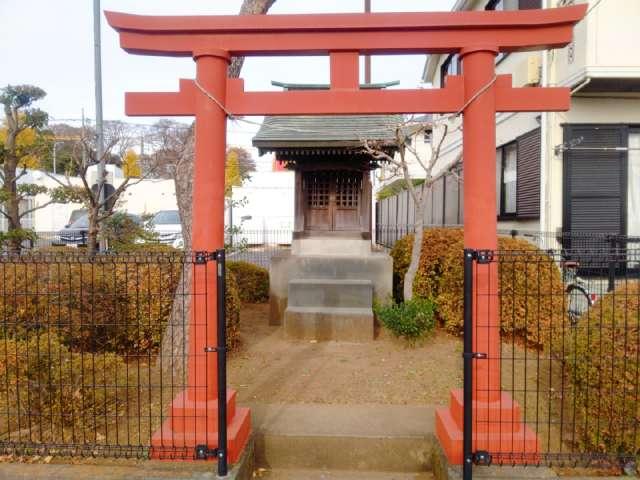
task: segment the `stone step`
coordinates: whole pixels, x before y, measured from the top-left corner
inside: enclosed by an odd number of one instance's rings
[[[425,406],[322,405],[251,405],[255,421],[255,468],[274,469],[300,469],[332,471],[421,473],[430,471],[434,439],[434,408]],[[382,476],[373,478],[395,478]]]
[[[288,307],[318,307],[341,308],[371,308],[373,300],[373,284],[371,280],[338,279],[303,279],[297,278],[289,281],[288,294]]]
[[[431,480],[435,478],[432,473],[428,472],[420,473],[393,472],[356,471],[338,470],[316,470],[294,469],[257,469],[253,477],[257,479],[274,480]]]
[[[286,337],[292,340],[336,341],[353,342],[368,342],[374,340],[374,318],[372,308],[301,307],[288,306],[284,313],[283,330]]]

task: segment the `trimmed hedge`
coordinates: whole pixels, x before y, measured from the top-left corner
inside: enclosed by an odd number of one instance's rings
[[[225,308],[227,329],[226,330],[226,346],[228,350],[233,350],[239,345],[239,336],[240,314],[241,302],[239,290],[236,278],[233,272],[227,268],[226,273]]]
[[[123,388],[123,385],[137,385],[136,368],[128,368],[121,357],[112,353],[89,355],[71,352],[53,332],[48,334],[34,335],[27,339],[3,338],[2,343],[7,354],[0,355],[0,383],[1,387],[0,404],[5,431],[13,432],[28,427],[28,436],[35,435],[41,440],[59,441],[66,437],[63,431],[72,427],[75,434],[81,436],[82,429],[87,429],[90,433],[120,413],[128,400],[132,403],[138,396],[137,390]],[[95,385],[110,386],[96,389]]]
[[[268,301],[269,295],[269,274],[268,270],[264,268],[245,261],[229,261],[226,265],[228,270],[232,271],[236,278],[241,301],[244,303],[264,303]]]
[[[562,320],[564,311],[564,287],[560,270],[555,265],[552,259],[527,241],[509,238],[499,238],[499,250],[504,253],[498,257],[498,271],[500,286],[501,328],[503,333],[524,338],[531,344],[541,346],[549,340],[550,325],[559,325]],[[462,229],[431,228],[425,229],[419,266],[414,283],[414,295],[418,298],[433,298],[437,306],[437,318],[447,331],[461,335],[463,327],[463,254],[464,246]],[[397,242],[391,252],[394,262],[394,291],[398,300],[402,295],[404,276],[409,266],[413,239],[412,234]]]
[[[141,263],[79,262],[73,257],[66,263],[62,255],[55,262],[39,261],[35,258],[22,263],[1,263],[2,289],[0,293],[0,318],[6,319],[2,325],[9,335],[24,338],[34,332],[55,329],[64,345],[75,351],[108,352],[123,354],[142,354],[156,351],[172,308],[173,295],[179,281],[182,266],[180,262],[157,263],[146,259]]]
[[[172,310],[175,292],[181,280],[183,265],[180,257],[171,262],[169,255],[160,261],[140,251],[140,262],[136,263],[131,256],[127,262],[118,262],[116,257],[113,262],[81,263],[72,255],[66,263],[64,255],[55,256],[55,261],[39,261],[35,257],[24,262],[0,263],[0,329],[12,338],[25,339],[39,332],[54,331],[65,346],[73,351],[94,352],[110,352],[122,355],[140,355],[158,352]],[[229,272],[227,276],[227,292],[226,301],[229,349],[236,345],[239,325],[240,298],[234,274]]]
[[[579,319],[575,327],[565,327],[564,341],[565,361],[569,379],[573,384],[573,392],[583,447],[595,451],[636,455],[640,448],[640,440],[636,426],[640,418],[640,404],[637,399],[640,386],[640,332],[639,324],[640,312],[640,283],[635,281],[623,284],[612,292],[605,295],[587,312]],[[557,352],[561,345],[556,345]]]

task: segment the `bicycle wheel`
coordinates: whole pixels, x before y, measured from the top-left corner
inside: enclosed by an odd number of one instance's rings
[[[572,284],[568,286],[566,290],[567,296],[567,311],[570,323],[573,327],[577,324],[579,317],[585,313],[591,304],[589,296],[586,290],[581,286]]]

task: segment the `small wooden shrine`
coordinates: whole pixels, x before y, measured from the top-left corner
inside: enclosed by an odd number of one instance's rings
[[[316,236],[338,236],[371,240],[372,196],[371,171],[378,166],[369,154],[363,151],[363,141],[367,140],[382,144],[387,150],[392,151],[394,127],[401,121],[400,117],[391,115],[319,116],[266,117],[260,130],[253,140],[253,145],[259,149],[260,155],[270,152],[274,153],[278,162],[295,171],[295,205],[294,240]],[[328,89],[329,85],[296,85],[273,82],[287,90],[306,89]],[[366,85],[360,88],[383,88],[394,83]]]

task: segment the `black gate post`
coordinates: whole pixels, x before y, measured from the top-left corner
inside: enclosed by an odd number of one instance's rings
[[[227,370],[226,359],[226,314],[225,301],[226,293],[225,270],[225,249],[220,249],[216,251],[217,266],[217,343],[216,347],[217,355],[217,379],[218,401],[218,447],[217,451],[218,457],[218,476],[223,477],[227,476],[228,470],[227,433],[227,381],[226,374]]]
[[[616,271],[618,266],[617,263],[618,252],[617,239],[612,235],[608,237],[610,249],[609,255],[608,272],[608,286],[607,291],[611,292],[615,290]]]
[[[463,330],[464,334],[463,371],[463,480],[472,480],[473,454],[472,447],[472,430],[473,412],[472,407],[473,391],[472,373],[474,353],[473,348],[473,263],[476,256],[476,250],[465,249],[464,254],[464,315],[463,319],[464,323]]]

